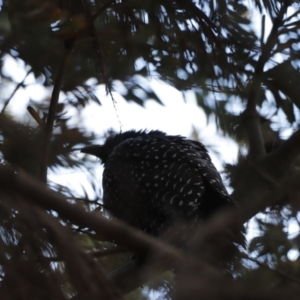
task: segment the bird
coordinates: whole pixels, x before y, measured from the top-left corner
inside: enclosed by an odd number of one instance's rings
[[[206,148],[201,142],[191,140],[179,135],[168,135],[164,132],[157,130],[130,130],[122,133],[111,132],[102,145],[93,145],[82,148],[81,153],[94,155],[99,158],[104,165],[103,178],[103,204],[111,215],[140,230],[153,236],[160,236],[178,223],[179,220],[187,223],[191,226],[205,221],[221,210],[228,208],[235,208],[236,204],[229,195],[223,183],[219,173],[213,164]]]

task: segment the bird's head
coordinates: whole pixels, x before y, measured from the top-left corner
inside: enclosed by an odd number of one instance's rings
[[[142,130],[138,131],[134,130],[130,130],[122,133],[117,133],[110,131],[103,145],[92,145],[85,147],[80,152],[92,155],[93,155],[101,159],[102,163],[105,163],[112,152],[116,146],[117,146],[126,140],[136,138],[143,136],[152,135],[161,136],[165,136],[165,133],[157,130],[153,131],[149,131]]]

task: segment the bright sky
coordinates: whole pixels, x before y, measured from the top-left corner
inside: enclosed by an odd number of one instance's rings
[[[110,96],[106,95],[104,86],[98,86],[95,93],[99,98],[101,105],[92,102],[83,110],[81,115],[78,117],[75,108],[68,113],[74,117],[69,122],[75,124],[82,120],[83,125],[94,132],[101,137],[105,131],[111,128],[120,131],[120,122],[122,123],[122,132],[130,129],[158,129],[166,132],[172,135],[182,135],[188,137],[191,135],[193,126],[198,132],[202,143],[207,146],[215,152],[210,151],[212,159],[218,170],[222,170],[222,161],[231,163],[236,160],[238,149],[236,145],[231,139],[223,137],[221,133],[218,133],[214,122],[208,122],[206,116],[201,108],[197,106],[195,97],[192,92],[186,94],[185,101],[181,92],[174,88],[159,80],[151,79],[149,82],[152,88],[157,94],[163,103],[163,106],[152,100],[147,101],[144,108],[132,102],[127,102],[123,97],[114,92],[115,106]],[[7,107],[7,111],[11,113],[15,118],[20,118],[27,114],[26,108],[30,99],[38,101],[51,96],[51,91],[46,89],[35,83],[35,79],[31,73],[24,82],[27,87],[19,89]],[[3,70],[5,75],[13,77],[14,80],[18,82],[22,81],[26,75],[23,62],[15,59],[7,55],[3,62]],[[71,174],[63,172],[57,175],[52,174],[51,179],[60,183],[65,180],[68,186],[73,185],[78,189],[78,184],[74,184],[78,179],[81,183],[86,180],[85,175],[78,173]],[[5,91],[6,99],[12,93],[13,87]],[[60,100],[60,102],[66,97],[62,94]],[[216,156],[215,153],[220,153],[220,157]],[[89,80],[92,84],[93,79]]]

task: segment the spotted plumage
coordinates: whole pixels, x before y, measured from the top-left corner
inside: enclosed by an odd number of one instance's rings
[[[104,165],[103,182],[103,203],[112,215],[150,234],[157,236],[161,234],[180,219],[192,224],[206,219],[216,212],[224,208],[234,205],[223,184],[220,175],[212,163],[206,149],[200,142],[192,141],[180,136],[170,136],[160,131],[128,131],[120,134],[113,134],[108,137],[103,145],[96,145],[83,148],[82,152],[94,155],[100,158]]]

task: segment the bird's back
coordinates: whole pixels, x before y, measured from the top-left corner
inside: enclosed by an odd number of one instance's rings
[[[180,219],[193,224],[207,218],[217,211],[234,204],[227,192],[217,171],[212,163],[204,146],[200,143],[177,136],[169,136],[156,132],[149,134],[144,134],[130,136],[113,147],[105,165],[103,177],[104,203],[113,216],[117,217],[134,226],[152,235],[159,235],[173,223]]]

